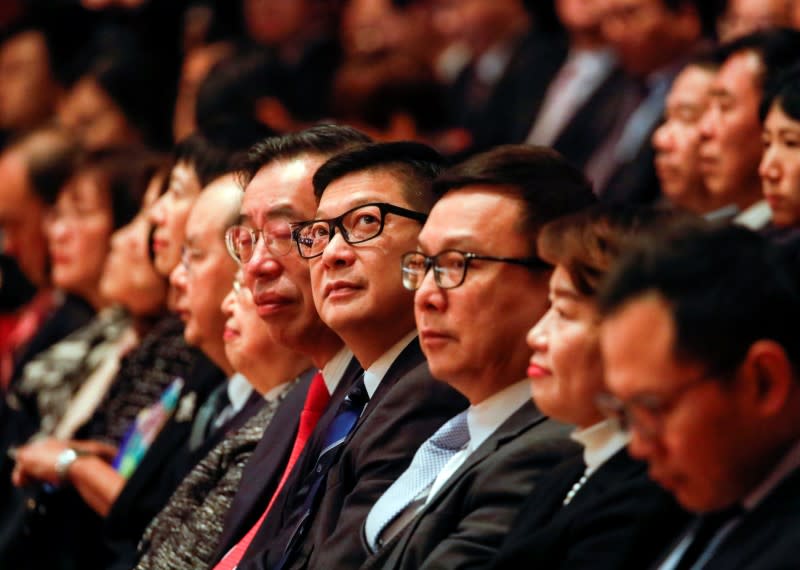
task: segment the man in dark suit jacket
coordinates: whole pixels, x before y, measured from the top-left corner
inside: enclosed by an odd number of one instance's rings
[[[607,384],[614,397],[604,406],[631,430],[630,454],[647,462],[650,475],[684,507],[698,515],[665,553],[653,553],[650,560],[663,570],[678,568],[796,568],[800,563],[796,542],[800,483],[800,385],[796,365],[800,356],[795,324],[800,316],[800,302],[793,268],[767,239],[741,227],[682,227],[635,249],[616,269],[599,300],[603,317],[601,340]]]
[[[316,219],[294,226],[299,254],[309,260],[315,305],[321,318],[343,339],[365,370],[357,389],[366,395],[360,414],[326,472],[315,469],[329,433],[333,431],[341,416],[343,393],[333,400],[327,414],[322,418],[301,460],[242,560],[240,567],[344,568],[357,567],[366,555],[359,538],[359,529],[372,503],[408,464],[420,443],[449,417],[467,405],[460,395],[431,378],[416,337],[412,295],[404,288],[397,268],[403,253],[414,248],[419,231],[433,200],[430,186],[443,161],[433,149],[417,143],[390,143],[359,146],[331,158],[314,174],[314,188],[319,200]]]
[[[535,256],[535,237],[541,224],[594,203],[594,197],[586,179],[555,152],[541,147],[507,146],[476,156],[442,174],[436,183],[437,192],[445,194],[434,207],[419,239],[418,252],[405,256],[403,266],[407,287],[416,289],[415,309],[422,345],[434,375],[463,394],[471,404],[466,413],[464,440],[453,444],[452,457],[431,474],[427,469],[426,448],[442,434],[438,433],[422,446],[408,471],[375,503],[361,532],[366,546],[374,555],[364,566],[372,568],[428,568],[481,566],[490,558],[507,532],[521,502],[539,478],[567,455],[576,451],[576,446],[563,439],[567,428],[547,419],[530,401],[530,388],[524,379],[530,351],[525,342],[526,333],[547,310],[550,267]],[[406,482],[422,479],[422,488],[409,488]]]
[[[603,30],[606,39],[616,52],[622,68],[640,87],[627,90],[624,112],[587,164],[586,171],[600,196],[607,202],[645,203],[654,201],[659,196],[658,183],[653,163],[654,155],[650,140],[663,115],[665,99],[673,79],[703,40],[713,34],[716,7],[711,3],[700,0],[638,0],[631,2],[624,0],[608,0],[603,18]]]
[[[470,134],[469,152],[478,152],[499,144],[512,143],[519,124],[530,125],[535,115],[549,83],[563,61],[566,53],[563,39],[546,31],[522,0],[469,0],[461,2],[434,2],[434,9],[440,14],[432,19],[436,30],[448,42],[462,43],[470,50],[472,58],[456,78],[447,93],[451,120],[455,126],[463,127]]]
[[[602,33],[603,9],[601,2],[579,6],[570,0],[557,0],[554,6],[568,41],[567,56],[541,96],[541,103],[530,100],[531,116],[527,121],[518,121],[512,142],[521,142],[552,147],[561,153],[577,168],[583,167],[614,126],[628,110],[625,105],[626,94],[630,86],[630,80],[620,68],[613,50],[606,43]]]
[[[245,192],[237,224],[228,229],[227,239],[231,252],[243,265],[246,284],[252,292],[257,310],[277,342],[309,357],[322,374],[316,381],[322,383],[321,390],[332,399],[324,408],[331,412],[361,373],[361,367],[337,335],[320,319],[313,302],[308,265],[299,255],[291,238],[291,229],[288,224],[313,217],[317,207],[312,187],[312,177],[319,165],[332,155],[356,144],[368,142],[368,137],[349,127],[321,125],[294,134],[266,139],[252,148],[241,172],[245,185]],[[233,566],[232,557],[241,558],[247,544],[244,540],[265,513],[285,477],[307,397],[314,392],[313,382],[301,391],[294,391],[279,408],[244,470],[240,487],[228,512],[214,559]],[[264,228],[255,245],[250,239],[254,228]]]

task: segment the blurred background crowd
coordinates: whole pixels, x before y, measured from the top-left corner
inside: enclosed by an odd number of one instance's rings
[[[182,409],[176,394],[188,393],[182,379],[191,377],[201,402],[221,380],[243,370],[267,382],[256,391],[271,394],[274,373],[285,383],[311,365],[309,360],[294,353],[269,352],[272,374],[247,359],[274,349],[272,340],[228,352],[222,340],[228,320],[245,329],[256,310],[221,239],[216,240],[218,260],[195,257],[186,229],[190,208],[201,190],[222,179],[232,187],[240,158],[260,140],[304,131],[321,123],[347,126],[348,143],[413,141],[431,146],[452,165],[512,143],[551,147],[586,176],[598,201],[611,205],[657,205],[746,226],[796,253],[800,240],[800,39],[800,0],[1,0],[0,7],[0,275],[0,448],[11,454],[0,467],[0,552],[12,552],[20,531],[35,537],[39,500],[21,492],[32,473],[18,473],[11,486],[15,448],[33,439],[92,442],[78,451],[99,460],[79,487],[83,516],[73,527],[63,524],[71,503],[47,506],[63,515],[46,517],[60,530],[54,552],[70,552],[71,560],[91,560],[74,537],[104,516],[136,528],[126,545],[134,552],[145,528],[202,453],[185,458],[156,506],[116,500],[151,442],[131,444],[131,432],[147,440],[140,411],[149,409],[158,427]],[[193,227],[212,227],[220,235],[237,221],[238,207],[220,198]],[[204,285],[191,312],[180,304],[181,281],[191,269]],[[129,513],[141,507],[141,519],[130,524]],[[318,151],[328,159],[337,148]]]

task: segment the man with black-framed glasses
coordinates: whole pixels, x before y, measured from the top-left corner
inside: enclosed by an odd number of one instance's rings
[[[528,495],[539,476],[577,449],[565,438],[566,427],[548,419],[532,404],[525,373],[530,353],[524,335],[548,307],[547,284],[552,269],[536,257],[535,242],[538,229],[548,221],[580,209],[594,202],[594,197],[583,175],[550,149],[520,145],[503,147],[475,156],[441,174],[433,188],[442,196],[433,208],[419,236],[417,248],[404,254],[401,261],[402,285],[415,292],[415,314],[421,345],[434,377],[465,395],[471,407],[451,419],[420,447],[409,467],[372,506],[361,533],[372,554],[363,568],[387,569],[484,567],[502,541],[524,497]]]
[[[369,508],[391,482],[404,471],[420,444],[447,420],[466,406],[464,398],[450,387],[435,380],[429,372],[416,335],[412,293],[404,288],[399,269],[401,255],[414,246],[434,199],[430,186],[442,167],[443,158],[428,146],[408,142],[360,145],[344,151],[320,165],[312,180],[318,203],[315,216],[288,224],[288,230],[295,240],[295,249],[285,254],[302,260],[310,271],[311,291],[319,319],[346,343],[365,373],[330,399],[330,413],[320,419],[307,444],[307,448],[241,560],[239,568],[358,568],[367,556],[359,532]],[[228,239],[237,251],[247,253],[254,244],[265,243],[267,248],[285,248],[286,226],[280,231],[273,227],[260,230],[236,230]]]

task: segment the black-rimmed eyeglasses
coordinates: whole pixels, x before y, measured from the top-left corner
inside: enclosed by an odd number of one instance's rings
[[[423,223],[428,218],[426,214],[386,203],[369,203],[351,209],[336,218],[314,220],[293,224],[292,236],[297,245],[300,256],[307,259],[313,258],[322,254],[325,248],[334,236],[337,229],[348,244],[358,244],[375,238],[381,234],[384,228],[385,218],[388,213],[411,219]]]
[[[507,263],[523,266],[530,269],[550,269],[551,266],[537,257],[518,258],[481,255],[474,253],[450,249],[433,256],[427,256],[420,252],[409,252],[403,255],[401,265],[403,287],[409,290],[417,290],[421,285],[428,270],[433,268],[435,284],[442,289],[451,289],[459,286],[464,282],[471,260],[478,260]]]

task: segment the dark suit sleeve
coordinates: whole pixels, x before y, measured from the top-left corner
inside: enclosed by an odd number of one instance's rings
[[[409,546],[408,557],[402,564],[402,568],[438,569],[465,568],[483,568],[492,559],[507,533],[523,502],[541,477],[562,461],[567,455],[578,451],[570,442],[559,439],[540,441],[542,434],[533,430],[516,439],[486,461],[485,468],[481,469],[471,487],[473,491],[467,494],[457,513],[437,512],[436,516],[453,516],[462,517],[454,532],[439,542],[423,560],[413,561],[413,546]]]
[[[367,556],[360,538],[361,527],[374,503],[408,466],[420,445],[446,421],[467,407],[467,401],[450,387],[432,378],[426,365],[422,365],[397,383],[359,428],[336,470],[332,473],[314,530],[316,534],[310,568],[358,568]]]

